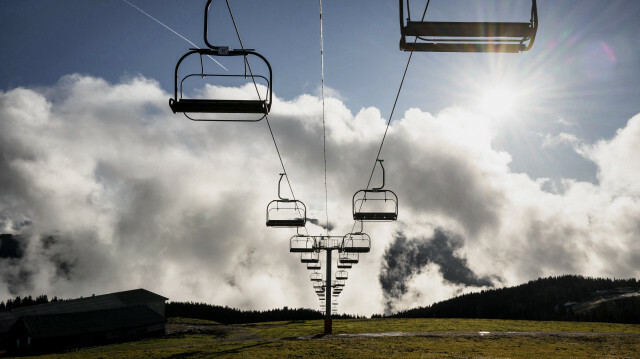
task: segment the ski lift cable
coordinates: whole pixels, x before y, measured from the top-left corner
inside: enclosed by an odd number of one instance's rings
[[[369,189],[373,176],[377,164],[380,158],[380,156],[388,130],[394,114],[396,107],[406,76],[408,69],[412,59],[413,51],[411,51],[408,58],[398,90],[387,123],[374,163],[367,185],[365,188]],[[430,1],[428,0],[422,15],[422,20],[424,20]],[[353,232],[358,221],[354,221],[351,232]],[[416,39],[414,42],[418,40]],[[361,205],[362,208],[362,202]]]
[[[322,0],[319,0],[320,16],[320,47],[321,69],[321,83],[322,105],[322,112],[323,134],[323,147],[324,169],[325,202],[326,226],[327,236],[331,235],[330,234],[329,225],[328,202],[327,175],[327,167],[326,144],[326,136],[325,113],[325,104],[324,81],[324,67],[323,44],[323,30],[322,7]]]
[[[280,162],[283,171],[285,176],[293,198],[295,201],[296,199],[289,176],[286,170],[279,148],[267,114],[265,114],[265,119],[272,139]],[[236,22],[229,4],[229,0],[225,0],[236,34],[241,47],[244,52],[244,47]],[[250,63],[245,56],[245,62],[249,71],[251,75],[254,86],[259,100],[261,100],[260,92],[259,92],[251,67]],[[305,224],[304,228],[308,236],[308,231]]]

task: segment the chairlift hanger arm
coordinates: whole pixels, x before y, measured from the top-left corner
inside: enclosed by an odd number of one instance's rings
[[[385,184],[385,170],[383,165],[383,161],[385,161],[381,159],[377,159],[377,163],[378,161],[382,170],[382,184],[380,187],[374,188],[372,189],[376,191],[381,190],[384,188]]]

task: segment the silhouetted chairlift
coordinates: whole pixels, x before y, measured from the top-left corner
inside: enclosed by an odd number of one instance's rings
[[[315,249],[315,239],[309,236],[303,235],[297,235],[293,236],[290,240],[290,252],[294,253],[297,252],[313,252]]]
[[[303,202],[296,200],[290,200],[281,196],[281,186],[282,178],[286,175],[281,172],[278,184],[278,195],[279,199],[271,201],[267,206],[266,215],[266,225],[269,227],[303,227],[306,223],[306,207]]]
[[[175,69],[174,98],[169,99],[169,105],[174,113],[181,112],[188,118],[195,121],[255,122],[260,121],[269,113],[272,101],[272,69],[266,58],[251,49],[229,49],[229,47],[211,45],[208,40],[208,12],[212,0],[208,0],[205,9],[204,32],[204,41],[208,48],[198,49],[192,49],[180,58]],[[214,79],[249,77],[254,82],[258,81],[266,86],[266,92],[262,95],[256,93],[256,99],[188,98],[183,98],[183,89],[185,80],[197,76]],[[202,56],[231,57],[241,57],[244,64],[244,74],[210,73],[205,73]],[[192,55],[200,56],[201,73],[192,73],[181,78],[179,74],[179,69],[184,60]],[[194,113],[223,114],[257,114],[261,116],[257,119],[203,118],[195,118],[189,115]],[[268,74],[259,74],[247,73],[248,61],[248,56],[254,57],[262,61],[268,70]]]
[[[319,262],[315,262],[317,263],[307,263],[307,269],[310,270],[320,270],[321,268],[321,263]]]
[[[312,273],[311,272],[310,279],[311,281],[316,282],[321,282],[323,279],[322,273],[316,272]]]
[[[339,289],[345,286],[346,285],[346,281],[343,279],[336,279],[333,284],[335,289]]]
[[[301,254],[300,259],[302,263],[319,263],[319,253],[317,252],[304,252],[302,253]]]
[[[398,213],[398,199],[396,195],[393,191],[384,189],[385,181],[385,172],[382,159],[378,159],[382,172],[382,186],[377,188],[360,190],[355,193],[353,197],[352,206],[353,219],[361,221],[396,221]]]
[[[337,265],[337,268],[340,269],[348,269],[352,268],[352,264],[350,263],[343,263],[339,261]]]
[[[413,21],[410,17],[410,10],[409,0],[399,0],[400,27],[401,31],[400,49],[406,51],[435,52],[505,52],[516,53],[529,50],[534,42],[538,26],[538,17],[536,0],[532,0],[531,14],[529,22],[453,22],[431,21]],[[408,17],[405,23],[404,12],[406,3]],[[407,37],[413,37],[415,41],[408,40]]]
[[[348,272],[345,270],[338,270],[335,275],[336,280],[344,280],[348,279]]]
[[[354,264],[358,263],[359,259],[359,257],[358,253],[354,253],[342,252],[343,253],[339,253],[339,263],[345,263]]]
[[[364,222],[360,221],[361,227],[360,231],[346,234],[343,239],[342,244],[342,251],[347,252],[362,253],[366,253],[370,251],[371,245],[371,241],[370,236],[363,232],[362,223]]]

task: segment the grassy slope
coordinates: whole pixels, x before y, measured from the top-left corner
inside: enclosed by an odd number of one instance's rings
[[[279,322],[226,326],[211,324],[211,328],[222,328],[226,330],[209,334],[179,334],[133,342],[84,349],[72,352],[43,356],[49,358],[100,358],[239,357],[256,358],[313,357],[387,358],[391,357],[414,358],[440,358],[444,357],[465,358],[600,358],[605,357],[628,358],[640,357],[640,336],[604,335],[577,337],[555,335],[527,336],[451,336],[379,337],[381,338],[336,336],[314,339],[293,339],[300,336],[309,337],[322,333],[323,321],[301,321],[296,322]],[[480,331],[499,332],[572,332],[595,333],[640,333],[640,325],[630,325],[598,323],[542,322],[517,321],[446,319],[367,319],[361,320],[334,320],[334,334],[397,332],[476,332]],[[210,324],[205,321],[194,323],[180,319],[171,319],[172,323],[205,325]]]

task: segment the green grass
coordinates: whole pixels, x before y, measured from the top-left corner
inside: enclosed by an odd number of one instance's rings
[[[567,322],[539,321],[527,321],[480,319],[354,319],[350,320],[333,320],[333,334],[364,333],[405,332],[478,332],[482,331],[497,332],[584,332],[607,333],[640,333],[640,325],[631,325],[607,323]],[[288,322],[278,322],[238,325],[255,331],[264,338],[278,338],[310,336],[321,333],[323,329],[323,320],[314,321]]]
[[[200,325],[220,325],[220,323],[213,321],[201,319],[188,318],[178,317],[171,317],[167,318],[167,323],[170,324],[179,324]]]
[[[225,335],[207,334],[177,334],[126,343],[87,348],[65,353],[47,355],[40,358],[217,358],[235,357],[246,358],[291,358],[314,357],[345,358],[531,358],[640,358],[640,325],[630,325],[599,323],[546,322],[491,320],[439,319],[382,319],[334,320],[334,334],[380,333],[385,332],[417,332],[418,336],[373,337],[331,336],[322,338],[323,320],[309,321],[277,322],[224,326],[214,322],[177,318],[171,318],[169,324],[210,325],[214,328],[226,331]],[[479,331],[497,332],[590,333],[615,333],[583,336],[552,334],[532,335],[494,335],[478,336]],[[455,334],[452,336],[442,335],[443,332]]]

